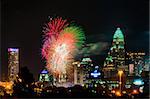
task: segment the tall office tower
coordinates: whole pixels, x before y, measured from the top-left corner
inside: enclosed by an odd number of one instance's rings
[[[16,78],[19,72],[19,49],[17,48],[8,48],[8,78],[10,81],[14,81]]]
[[[127,71],[127,67],[125,65],[125,51],[124,44],[125,44],[124,40],[124,36],[120,28],[117,28],[117,29],[114,34],[113,37],[112,45],[109,52],[108,51],[108,56],[107,56],[105,61],[104,62],[104,69],[103,67],[104,74],[104,78],[107,78],[115,76],[114,74],[120,69],[124,69],[122,70]]]
[[[81,62],[76,62],[72,63],[74,64],[74,84],[78,84],[82,85],[86,83],[88,83],[88,78],[89,80],[91,70],[93,66],[92,61],[89,57],[84,57]]]
[[[73,73],[74,77],[73,76],[74,80],[73,79],[74,83],[75,84],[80,84],[79,78],[80,80],[79,76],[79,72],[80,68],[79,70],[80,66],[80,61],[76,61],[72,63],[72,64],[74,68],[74,75]],[[81,78],[81,73],[80,76]]]
[[[134,76],[135,75],[136,76],[140,76],[144,68],[144,59],[145,53],[143,52],[127,52],[126,62],[127,60],[129,64],[130,63],[129,66],[129,70],[132,69],[130,67],[132,66],[130,64],[133,64],[134,66],[135,67],[131,67],[134,69],[132,75]],[[129,73],[129,75],[131,75],[130,72]]]

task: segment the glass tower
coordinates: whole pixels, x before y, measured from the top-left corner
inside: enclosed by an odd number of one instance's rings
[[[113,41],[112,46],[110,50],[110,56],[112,56],[113,63],[116,68],[123,68],[121,67],[125,66],[125,54],[124,43],[125,45],[124,40],[124,36],[121,30],[119,29],[121,28],[117,28],[117,29],[113,37]]]
[[[19,72],[19,49],[17,48],[8,48],[8,75],[9,81],[14,81],[16,78]]]
[[[114,73],[116,73],[118,69],[122,69],[126,70],[125,65],[125,51],[124,44],[125,44],[124,40],[124,36],[120,28],[117,28],[117,29],[114,34],[113,37],[112,45],[109,52],[108,51],[108,56],[106,58],[104,62],[104,67],[103,69],[104,73],[104,77],[106,78],[113,77]]]

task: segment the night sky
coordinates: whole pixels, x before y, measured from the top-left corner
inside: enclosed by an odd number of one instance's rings
[[[81,26],[85,32],[86,38],[86,43],[91,44],[95,44],[95,47],[99,45],[103,47],[97,47],[96,51],[90,52],[92,56],[91,57],[101,64],[103,63],[102,59],[107,55],[106,53],[110,46],[112,41],[112,37],[117,27],[120,27],[123,32],[125,36],[126,50],[129,51],[144,51],[148,53],[149,37],[149,0],[17,0],[2,0],[2,40],[2,71],[6,73],[7,67],[7,47],[20,47],[20,67],[27,66],[34,75],[35,79],[37,79],[38,75],[42,68],[44,68],[45,64],[44,60],[42,60],[40,52],[41,50],[43,37],[42,39],[42,29],[43,25],[47,22],[49,16],[61,16],[67,19],[75,22],[76,24]]]

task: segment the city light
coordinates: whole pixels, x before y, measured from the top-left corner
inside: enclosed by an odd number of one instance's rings
[[[117,91],[113,90],[112,89],[111,93],[115,93]]]
[[[121,96],[121,92],[120,91],[116,91],[115,94],[117,96]]]
[[[123,72],[122,70],[119,70],[118,73],[120,76],[124,73]]]
[[[13,84],[15,84],[11,81],[12,82],[0,82],[0,86],[5,88],[7,94],[8,94],[12,95],[13,91]],[[3,95],[3,94],[2,93],[2,95]]]
[[[145,83],[140,79],[135,79],[133,82],[133,84],[138,85],[143,85]]]
[[[143,86],[139,88],[139,92],[143,93],[143,90],[144,86]]]
[[[8,48],[8,51],[17,52],[20,50],[17,48]]]
[[[124,94],[128,93],[126,91],[122,91],[123,95]]]
[[[48,72],[47,70],[44,70],[40,73],[45,74],[49,73]]]
[[[94,77],[95,78],[101,75],[101,73],[96,70],[95,69],[93,73],[90,74]]]
[[[139,93],[135,88],[132,92],[132,94],[138,94]]]
[[[121,91],[122,84],[121,86],[122,82],[121,79],[123,72],[124,71],[120,70],[118,71],[119,77],[119,83],[120,87],[119,85],[120,89],[120,93]]]

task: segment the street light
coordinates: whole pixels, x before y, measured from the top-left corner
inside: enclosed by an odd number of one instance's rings
[[[119,79],[120,91],[121,93],[121,86],[122,82],[121,79],[123,72],[124,71],[120,70],[118,71]]]
[[[120,91],[116,91],[115,94],[117,96],[121,96],[121,92]]]

